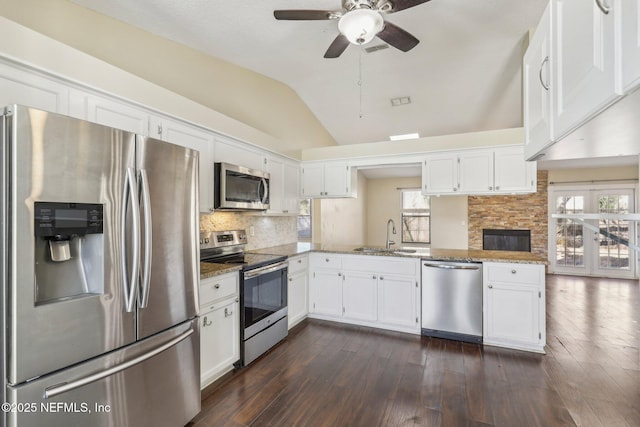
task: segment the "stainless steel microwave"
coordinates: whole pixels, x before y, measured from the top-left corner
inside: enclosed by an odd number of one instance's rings
[[[265,210],[269,208],[269,186],[270,174],[266,172],[226,163],[214,163],[214,208],[222,210]]]

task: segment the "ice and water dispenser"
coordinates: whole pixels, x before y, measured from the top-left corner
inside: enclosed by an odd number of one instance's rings
[[[102,294],[104,287],[104,251],[103,228],[103,205],[82,203],[35,202],[34,209],[35,251],[35,267],[36,277],[35,300],[36,304],[48,303],[57,300],[91,294]]]

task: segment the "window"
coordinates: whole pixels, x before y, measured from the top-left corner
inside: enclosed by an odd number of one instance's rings
[[[402,220],[402,243],[430,243],[430,198],[427,196],[423,196],[419,189],[402,190],[402,208],[401,212]]]
[[[298,236],[298,240],[305,240],[310,241],[312,236],[312,214],[311,216],[312,208],[311,199],[301,199],[299,202],[299,213],[297,222]]]

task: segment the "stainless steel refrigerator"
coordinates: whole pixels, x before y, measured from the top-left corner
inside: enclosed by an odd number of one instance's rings
[[[2,175],[0,271],[2,278],[1,328],[2,332],[2,414],[6,426],[183,426],[200,411],[198,292],[198,152],[161,141],[56,114],[14,105],[5,108],[2,117]]]

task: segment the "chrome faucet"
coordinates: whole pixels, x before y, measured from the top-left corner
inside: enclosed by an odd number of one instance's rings
[[[387,223],[386,230],[386,249],[390,249],[390,246],[395,244],[396,242],[389,239],[389,224],[393,225],[392,226],[392,232],[393,234],[397,234],[395,224],[393,220],[389,219]]]

